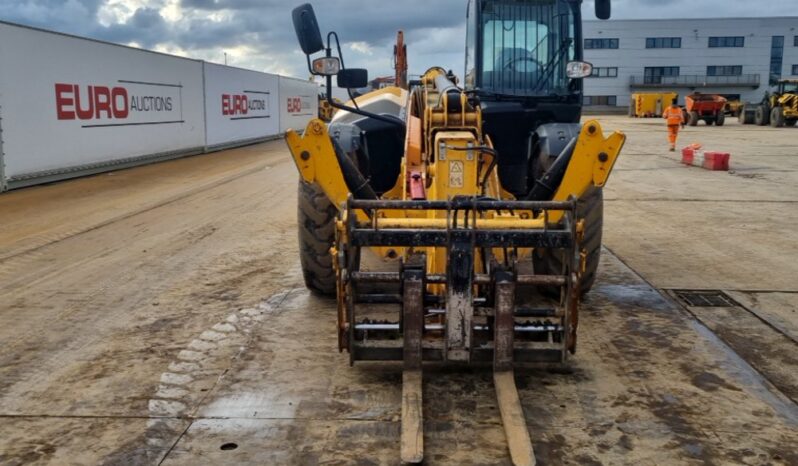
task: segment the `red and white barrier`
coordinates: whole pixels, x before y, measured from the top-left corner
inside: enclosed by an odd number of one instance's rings
[[[700,145],[692,145],[682,149],[682,164],[701,167],[708,170],[717,171],[729,171],[730,154],[728,153],[713,151],[706,151],[702,150]]]

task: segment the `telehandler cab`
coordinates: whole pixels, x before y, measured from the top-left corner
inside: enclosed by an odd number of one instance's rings
[[[412,464],[423,461],[422,362],[435,361],[458,364],[492,363],[498,402],[513,464],[535,464],[535,457],[514,380],[514,366],[526,363],[562,363],[575,351],[580,297],[593,285],[600,256],[603,188],[626,138],[618,132],[605,138],[597,120],[580,124],[583,78],[591,74],[592,66],[582,60],[581,0],[472,0],[468,1],[465,79],[462,89],[453,75],[440,68],[431,68],[406,91],[397,87],[376,90],[342,105],[327,97],[330,105],[339,109],[329,124],[313,119],[302,135],[288,130],[286,140],[300,173],[298,215],[301,264],[307,286],[316,293],[337,295],[339,349],[348,351],[351,361],[403,361],[401,459]],[[367,85],[367,70],[345,68],[336,32],[329,33],[324,44],[312,6],[305,4],[293,10],[294,27],[312,73],[326,77],[328,91],[335,75],[339,88],[361,88]],[[395,268],[361,266],[361,250],[369,249]],[[596,15],[603,20],[610,17],[610,1],[596,0]],[[520,291],[535,288],[553,299]],[[311,61],[311,55],[323,51],[324,56]]]

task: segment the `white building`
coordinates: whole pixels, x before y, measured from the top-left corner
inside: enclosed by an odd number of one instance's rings
[[[585,59],[594,65],[594,75],[585,80],[585,105],[628,106],[631,93],[677,91],[683,104],[685,95],[695,92],[722,94],[732,99],[739,98],[745,101],[759,101],[776,78],[798,78],[798,17],[774,18],[675,19],[586,21],[584,27]]]

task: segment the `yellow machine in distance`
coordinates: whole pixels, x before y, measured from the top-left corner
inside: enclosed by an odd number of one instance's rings
[[[765,126],[769,124],[773,127],[794,126],[798,123],[798,79],[781,79],[776,84],[776,90],[772,93],[766,91],[761,103],[746,103],[742,108],[739,119],[742,124],[755,124],[759,126]]]
[[[678,93],[672,92],[667,92],[663,93],[634,93],[631,97],[629,112],[629,116],[640,118],[651,117],[661,117],[664,109],[671,105],[672,100],[679,97]]]

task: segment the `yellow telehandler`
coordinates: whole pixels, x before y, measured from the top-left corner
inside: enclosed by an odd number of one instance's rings
[[[599,261],[603,212],[602,191],[626,137],[617,132],[605,137],[597,120],[581,122],[583,78],[591,74],[592,66],[582,60],[580,0],[469,0],[467,12],[466,66],[462,88],[453,73],[432,67],[406,89],[391,87],[368,93],[343,104],[327,99],[338,110],[328,125],[317,119],[310,122],[302,135],[289,130],[285,138],[300,174],[298,216],[300,259],[307,287],[315,293],[336,295],[339,350],[349,352],[350,361],[398,361],[403,363],[401,458],[406,463],[423,461],[422,366],[427,360],[455,364],[492,364],[500,412],[514,465],[535,465],[535,456],[514,380],[514,366],[530,363],[562,363],[575,351],[580,297],[593,285]],[[328,91],[335,75],[339,88],[360,89],[367,85],[367,70],[345,68],[337,33],[331,32],[324,43],[313,8],[307,3],[293,10],[294,27],[312,73],[326,77]],[[362,268],[361,256],[373,252],[390,267]],[[610,1],[596,0],[596,15],[603,20],[610,17]]]

